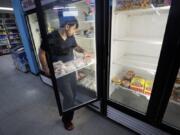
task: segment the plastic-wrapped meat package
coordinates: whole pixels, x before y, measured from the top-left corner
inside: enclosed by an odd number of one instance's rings
[[[80,58],[81,59],[76,59],[74,62],[75,66],[78,68],[86,65],[84,62],[84,60]]]
[[[61,61],[57,61],[59,62],[53,63],[55,73],[58,74],[65,74],[67,72],[65,70],[66,68],[63,62]]]
[[[76,68],[73,62],[67,62],[69,63],[65,63],[65,68],[66,72],[70,72],[76,70]]]

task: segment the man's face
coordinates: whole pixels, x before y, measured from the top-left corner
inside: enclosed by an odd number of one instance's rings
[[[77,30],[76,25],[71,26],[67,25],[66,26],[65,30],[66,29],[67,36],[70,37],[74,35]]]

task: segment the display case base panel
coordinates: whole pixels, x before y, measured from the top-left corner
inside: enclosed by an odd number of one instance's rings
[[[132,117],[117,110],[109,106],[107,108],[107,117],[125,126],[141,135],[169,135],[169,134],[148,124]]]

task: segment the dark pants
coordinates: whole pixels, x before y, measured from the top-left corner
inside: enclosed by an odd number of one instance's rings
[[[75,103],[76,91],[77,86],[76,81],[76,73],[72,73],[70,74],[65,76],[58,79],[58,88],[63,97],[63,110],[66,111],[66,110],[71,108],[74,107]],[[74,111],[70,111],[68,112],[63,114],[63,121],[65,122],[69,122],[73,119]]]

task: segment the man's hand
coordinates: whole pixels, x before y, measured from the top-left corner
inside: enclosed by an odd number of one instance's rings
[[[48,66],[46,65],[47,66],[43,66],[42,69],[48,77],[49,75],[50,77],[50,72]]]
[[[87,58],[91,58],[92,56],[92,54],[88,52],[84,52],[84,57]]]

